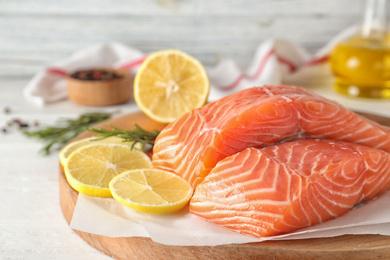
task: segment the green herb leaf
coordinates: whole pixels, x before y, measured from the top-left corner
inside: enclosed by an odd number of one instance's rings
[[[111,126],[111,130],[101,129],[97,129],[91,128],[87,130],[99,134],[94,136],[94,140],[99,140],[114,136],[123,139],[123,142],[134,142],[131,147],[132,150],[136,144],[141,143],[142,151],[146,152],[152,149],[155,140],[160,132],[156,130],[151,132],[144,129],[139,126],[140,125],[134,124],[135,128],[132,130],[125,130],[121,129]]]
[[[108,119],[113,115],[110,113],[91,112],[93,113],[86,113],[81,115],[76,119],[59,119],[55,124],[55,126],[46,127],[40,130],[32,131],[22,131],[26,136],[37,139],[44,142],[44,147],[39,151],[43,154],[46,155],[50,154],[53,150],[59,150],[66,144],[78,135],[84,131],[88,128],[95,124],[103,121]]]

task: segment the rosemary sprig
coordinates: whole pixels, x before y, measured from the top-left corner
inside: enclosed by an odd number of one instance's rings
[[[123,139],[123,142],[133,142],[130,149],[133,149],[136,144],[140,142],[142,151],[147,152],[152,149],[155,140],[160,132],[156,130],[151,132],[146,130],[142,128],[138,125],[134,123],[134,130],[127,130],[121,129],[111,126],[112,130],[101,129],[97,129],[91,128],[87,130],[99,134],[95,136],[93,140],[99,140],[114,136]]]
[[[43,154],[46,155],[50,154],[53,150],[57,150],[61,149],[64,145],[91,126],[95,124],[103,121],[110,118],[113,114],[109,113],[92,112],[82,114],[76,119],[59,119],[55,124],[55,126],[49,126],[44,128],[40,130],[32,131],[22,131],[26,136],[37,139],[44,142],[45,146],[39,151]]]

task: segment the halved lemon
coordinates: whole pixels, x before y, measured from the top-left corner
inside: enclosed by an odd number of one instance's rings
[[[167,171],[152,168],[150,169],[142,169],[126,171],[113,178],[109,186],[114,199],[124,205],[139,211],[154,214],[163,214],[176,212],[185,207],[189,201],[193,193],[192,187],[183,179],[177,175]]]
[[[74,151],[83,146],[98,143],[120,143],[125,144],[131,146],[133,142],[123,142],[123,139],[113,136],[114,137],[110,137],[103,139],[97,140],[93,140],[95,139],[94,137],[79,139],[81,140],[74,141],[68,144],[61,150],[59,154],[59,158],[61,165],[65,166],[68,156]],[[141,146],[136,144],[134,149],[141,149]]]
[[[154,120],[163,123],[168,123],[173,121],[189,111],[202,106],[207,102],[210,86],[209,79],[206,71],[202,64],[195,58],[179,50],[169,49],[171,50],[164,50],[153,53],[147,57],[141,65],[136,75],[134,82],[134,98],[137,104],[144,113]]]
[[[109,183],[114,177],[122,172],[132,169],[151,168],[151,159],[144,153],[137,150],[130,150],[128,145],[123,144],[105,143],[96,143],[80,147],[70,154],[64,167],[65,174],[69,184],[77,191],[84,194],[101,197],[112,197],[109,187]]]

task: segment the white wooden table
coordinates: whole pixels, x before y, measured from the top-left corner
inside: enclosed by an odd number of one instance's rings
[[[360,16],[361,3],[355,0],[288,0],[266,0],[262,1],[250,0],[202,0],[111,1],[107,0],[93,1],[65,0],[57,1],[40,0],[34,1],[21,0],[17,1],[0,1],[1,18],[0,23],[0,128],[16,117],[31,124],[36,120],[42,125],[52,125],[59,117],[75,118],[83,112],[121,110],[123,114],[138,110],[133,101],[123,105],[105,108],[82,107],[66,101],[41,108],[26,101],[22,96],[22,90],[35,73],[78,50],[92,44],[108,41],[119,41],[147,52],[165,48],[179,48],[195,56],[207,65],[214,65],[222,58],[232,58],[243,66],[247,66],[255,49],[262,40],[272,37],[288,39],[301,45],[311,52],[316,51],[341,30],[355,23]],[[4,133],[0,132],[0,205],[0,259],[110,259],[80,239],[68,226],[61,212],[58,195],[58,151],[45,158],[37,153],[43,144],[27,138],[15,129]],[[351,99],[337,95],[326,85],[314,90],[350,108],[390,116],[390,101],[378,101]],[[10,109],[9,113],[3,112],[6,107]]]
[[[2,201],[0,205],[0,258],[5,259],[107,259],[107,257],[84,242],[70,229],[61,212],[58,195],[58,151],[45,157],[37,153],[43,144],[27,138],[18,131],[14,130],[0,135],[0,197]],[[107,111],[111,112],[120,109],[122,114],[138,110],[133,100],[123,105],[104,108],[85,107],[73,104],[69,101],[65,101],[41,108],[29,103],[22,97],[21,92],[27,81],[23,80],[3,80],[0,83],[0,126],[5,125],[10,119],[19,118],[31,124],[36,120],[42,125],[52,125],[59,117],[70,118],[76,118],[80,113],[96,111]],[[390,101],[378,101],[351,99],[337,95],[328,87],[320,87],[314,91],[336,100],[353,109],[386,115],[390,117]],[[9,113],[2,112],[5,107],[11,108]]]
[[[59,203],[58,182],[58,151],[45,157],[37,153],[43,144],[27,138],[16,130],[9,130],[7,134],[0,133],[0,197],[2,201],[0,205],[0,259],[110,259],[87,244],[70,229],[62,214]],[[120,107],[111,107],[107,109],[86,108],[74,105],[67,101],[44,108],[40,108],[25,101],[21,94],[23,88],[27,80],[0,80],[0,125],[4,126],[10,120],[18,118],[31,124],[36,120],[42,125],[52,125],[59,117],[70,118],[75,118],[81,113],[92,111],[113,111]],[[125,113],[135,109],[130,103],[119,108]],[[10,113],[3,113],[5,106],[11,109]]]
[[[0,5],[0,76],[29,77],[42,67],[46,67],[78,50],[82,49],[93,44],[110,41],[118,41],[137,48],[144,52],[148,52],[168,48],[178,48],[195,56],[207,65],[214,65],[221,59],[232,58],[241,66],[248,65],[257,46],[267,38],[284,38],[301,45],[311,53],[315,52],[342,30],[361,21],[363,0],[196,0],[118,0],[114,1],[106,0],[89,1],[85,0],[21,0],[9,1],[1,0]]]

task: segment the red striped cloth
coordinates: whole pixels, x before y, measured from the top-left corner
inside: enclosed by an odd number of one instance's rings
[[[267,40],[260,44],[255,52],[252,60],[246,69],[240,69],[233,60],[227,59],[212,67],[207,68],[211,84],[210,97],[211,101],[245,88],[267,84],[286,84],[304,87],[314,85],[313,81],[332,78],[327,63],[329,50],[340,40],[350,35],[353,30],[344,31],[315,55],[311,56],[300,47],[286,40]],[[23,92],[24,97],[31,102],[41,106],[51,103],[58,102],[67,98],[65,77],[70,73],[78,69],[102,67],[113,67],[126,69],[135,74],[140,65],[147,55],[132,47],[119,43],[105,43],[91,46],[77,52],[69,57],[38,73],[34,76],[25,88]]]

